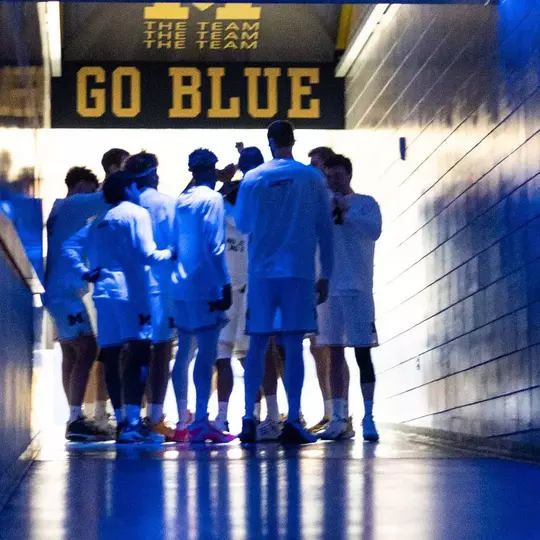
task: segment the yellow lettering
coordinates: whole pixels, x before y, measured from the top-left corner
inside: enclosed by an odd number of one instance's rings
[[[234,32],[230,32],[230,33],[226,35],[224,39],[227,40],[237,40],[239,39],[239,35],[238,34]]]
[[[215,22],[211,24],[211,29],[214,31],[222,31],[223,27],[223,23]]]
[[[200,27],[202,31],[203,30],[211,23],[207,22],[201,22],[197,23],[199,27]]]
[[[222,105],[222,79],[225,74],[225,69],[221,67],[214,68],[208,68],[207,73],[211,80],[211,107],[208,111],[208,118],[240,118],[240,101],[239,97],[233,97],[229,99],[229,107],[225,109]]]
[[[220,40],[222,37],[222,32],[211,32],[210,39],[213,40]]]
[[[140,73],[138,69],[134,67],[119,67],[114,70],[112,76],[112,110],[114,115],[121,118],[131,118],[135,117],[140,113],[141,107],[141,86]],[[123,101],[122,80],[125,76],[129,79],[130,87],[130,106],[124,106]]]
[[[77,73],[77,111],[80,116],[84,117],[97,118],[102,116],[105,112],[105,88],[94,88],[88,91],[88,79],[93,78],[97,84],[104,84],[106,77],[104,68],[99,67],[83,67]],[[89,106],[89,98],[94,100],[94,104]]]
[[[199,49],[203,49],[208,42],[207,40],[199,40],[195,42],[198,44],[199,48]]]
[[[225,31],[232,31],[230,30],[236,31],[240,30],[240,27],[235,23],[231,23],[226,26]]]
[[[210,49],[217,50],[221,50],[221,41],[211,41],[210,44]]]
[[[258,31],[260,28],[260,24],[259,22],[253,23],[244,22],[242,25],[242,30],[247,31]]]
[[[308,107],[302,107],[302,98],[312,94],[312,89],[311,84],[319,84],[319,68],[289,68],[288,73],[291,83],[291,106],[287,113],[289,118],[320,118],[320,99],[310,99]],[[302,85],[302,78],[308,78],[309,85]]]
[[[243,41],[240,45],[240,49],[257,49],[258,47],[258,42],[253,42],[251,43]]]
[[[242,32],[241,37],[244,40],[258,40],[259,36],[259,32],[254,32],[250,34],[251,33],[246,32]]]
[[[261,68],[244,68],[244,75],[247,79],[248,83],[248,112],[251,117],[256,118],[272,118],[278,113],[278,79],[281,74],[281,68],[265,68],[263,73],[267,80],[267,108],[259,108],[259,101],[258,80],[262,72]]]
[[[228,49],[232,49],[230,48],[237,50],[235,49],[239,49],[238,48],[237,44],[233,41],[230,41],[226,42],[223,48],[223,50]]]
[[[201,74],[199,70],[195,68],[189,68],[169,68],[169,75],[172,79],[172,106],[169,110],[169,118],[196,118],[201,112],[201,95],[200,91],[201,83]],[[190,107],[184,107],[184,97],[190,97]],[[183,81],[186,78],[190,78],[190,83],[186,85]]]
[[[261,19],[261,7],[253,7],[251,3],[226,3],[224,7],[220,7],[216,9],[216,20],[246,20]]]

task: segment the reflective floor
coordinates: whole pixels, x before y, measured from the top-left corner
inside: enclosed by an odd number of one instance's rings
[[[46,440],[42,454],[0,515],[0,539],[5,540],[109,540],[207,539],[242,540],[269,539],[456,540],[538,540],[540,536],[540,467],[508,461],[485,458],[413,441],[393,432],[383,432],[382,443],[375,445],[360,442],[320,443],[299,449],[284,449],[273,443],[248,451],[235,444],[231,446],[194,448],[189,446],[117,448],[113,445],[73,446],[65,447],[54,437]]]

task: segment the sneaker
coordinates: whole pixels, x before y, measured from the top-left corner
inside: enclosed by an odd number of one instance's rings
[[[155,433],[163,436],[166,442],[174,441],[174,437],[177,430],[165,422],[165,417],[162,417],[159,422],[155,423],[148,417],[143,420],[144,425],[150,430]]]
[[[324,417],[316,424],[310,428],[309,429],[310,433],[317,434],[324,430],[329,422],[330,422],[330,418],[326,416],[322,416]]]
[[[337,440],[342,438],[347,433],[348,429],[348,419],[333,417],[331,421],[327,424],[326,429],[318,434],[322,440]]]
[[[94,417],[94,421],[99,427],[99,428],[112,434],[114,434],[116,427],[116,422],[114,416],[108,413],[104,415],[99,417]]]
[[[372,416],[367,416],[369,417],[364,417],[363,422],[363,437],[365,441],[371,442],[375,442],[379,441],[379,435],[377,430]]]
[[[177,424],[177,430],[182,430],[180,431],[186,430],[189,426],[194,420],[194,415],[191,411],[187,410],[188,411],[185,411],[184,417],[179,419],[179,421]]]
[[[253,444],[257,442],[257,425],[254,419],[244,417],[242,423],[242,431],[239,435],[240,441],[245,444]]]
[[[279,442],[283,444],[292,444],[296,445],[303,444],[308,444],[316,442],[317,438],[301,425],[300,419],[294,422],[287,422],[284,424],[282,432],[279,438]]]
[[[229,423],[230,422],[220,419],[222,418],[217,417],[216,418],[212,423],[217,430],[228,433],[230,432]]]
[[[159,434],[155,433],[150,429],[141,421],[134,424],[123,423],[120,428],[117,439],[117,443],[126,444],[135,443],[139,443],[162,444],[165,440],[164,436]]]
[[[346,430],[339,439],[342,440],[351,439],[355,437],[356,433],[353,427],[352,417],[350,415],[347,420],[347,426]]]
[[[81,415],[76,421],[67,424],[65,438],[71,442],[93,442],[113,440],[114,438],[111,433],[103,430],[93,421]]]
[[[213,443],[228,443],[237,438],[229,433],[225,433],[216,428],[206,417],[204,420],[193,422],[188,429],[190,442],[195,443],[199,443],[209,441]]]
[[[257,441],[277,441],[282,432],[283,424],[279,422],[275,421],[268,417],[264,421],[259,424],[256,429]]]
[[[307,423],[302,413],[300,413],[300,416],[299,421],[302,427],[306,428],[307,427]],[[280,423],[283,424],[287,422],[288,420],[288,416],[284,414],[281,414],[280,417]]]

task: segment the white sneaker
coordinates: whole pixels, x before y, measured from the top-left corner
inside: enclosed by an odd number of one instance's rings
[[[373,442],[377,442],[379,439],[379,435],[377,430],[372,416],[368,416],[363,418],[363,437],[365,441]]]
[[[230,432],[229,425],[228,421],[225,420],[219,417],[216,417],[214,421],[212,423],[216,429],[217,429],[222,432],[226,433]]]
[[[257,441],[277,441],[282,432],[283,424],[279,422],[274,421],[268,417],[257,426]]]
[[[318,437],[323,440],[337,440],[343,438],[343,436],[347,434],[348,430],[348,419],[344,419],[333,417],[331,421],[327,425],[325,430],[318,434]]]

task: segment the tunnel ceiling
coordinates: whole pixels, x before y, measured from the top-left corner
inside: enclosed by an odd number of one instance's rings
[[[332,62],[334,57],[341,5],[273,4],[215,4],[211,3],[183,4],[72,3],[63,5],[63,61],[96,61],[133,62],[138,61],[195,62]]]

